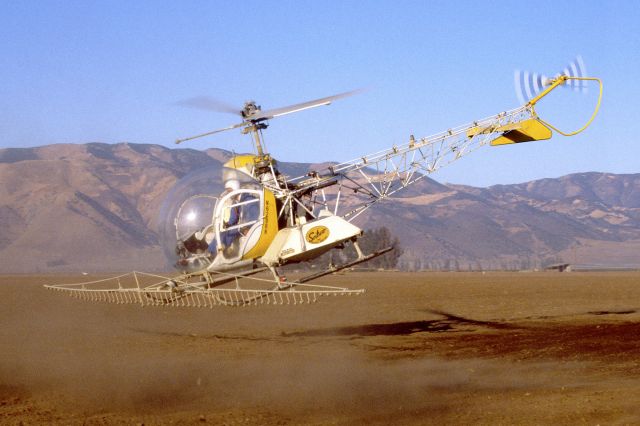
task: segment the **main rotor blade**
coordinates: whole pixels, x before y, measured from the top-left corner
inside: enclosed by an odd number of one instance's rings
[[[177,144],[187,141],[207,136],[217,133],[241,127],[247,125],[247,123],[246,122],[242,122],[228,127],[201,134],[181,139],[178,139],[174,142]]]
[[[360,93],[364,89],[358,89],[353,91],[343,93],[302,103],[292,105],[285,107],[264,111],[257,110],[255,114],[246,116],[244,122],[220,129],[205,133],[181,139],[177,139],[174,143],[179,144],[183,142],[225,131],[249,125],[257,122],[319,106],[332,104],[331,102]],[[190,107],[224,112],[228,112],[236,114],[241,113],[232,107],[224,103],[205,96],[201,96],[185,100],[178,103],[178,104]]]
[[[331,96],[306,102],[260,112],[247,118],[252,121],[264,120],[308,109],[331,104],[333,101],[354,95],[362,92],[364,89],[357,89],[357,90],[346,92]]]
[[[208,96],[199,96],[190,98],[180,101],[176,102],[176,106],[177,105],[198,109],[232,114],[236,115],[240,115],[241,111],[237,108],[227,103]]]

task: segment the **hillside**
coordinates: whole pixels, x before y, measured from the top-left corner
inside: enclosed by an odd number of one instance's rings
[[[205,152],[188,149],[171,149],[157,145],[88,143],[81,145],[52,145],[34,148],[0,150],[0,272],[155,270],[166,268],[156,231],[158,210],[166,193],[181,176],[203,167],[218,169],[231,153],[211,148]],[[562,258],[575,263],[619,265],[640,264],[640,174],[620,175],[600,173],[583,173],[513,185],[499,185],[486,188],[441,184],[427,178],[394,200],[385,201],[370,211],[359,224],[365,229],[386,226],[401,240],[405,253],[401,260],[404,268],[467,268],[532,267],[549,260]],[[296,174],[308,170],[309,164],[285,164],[282,168]]]

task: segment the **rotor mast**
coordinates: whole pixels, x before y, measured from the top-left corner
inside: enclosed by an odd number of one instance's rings
[[[255,122],[250,125],[242,129],[242,133],[246,134],[250,132],[253,138],[258,156],[263,158],[264,152],[261,133],[260,131],[267,128],[268,125],[265,123],[255,123]]]

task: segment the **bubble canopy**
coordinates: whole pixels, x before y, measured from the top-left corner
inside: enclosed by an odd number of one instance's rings
[[[159,234],[164,253],[170,265],[182,272],[195,272],[207,267],[213,262],[220,263],[237,261],[247,251],[257,243],[256,238],[249,238],[250,234],[259,236],[262,222],[261,209],[262,194],[261,187],[251,176],[225,166],[220,174],[220,168],[208,167],[193,172],[180,179],[168,193],[160,209],[159,222]],[[222,260],[217,258],[220,250],[224,251]],[[220,181],[223,177],[225,184]]]
[[[196,232],[203,232],[213,223],[215,207],[218,201],[216,197],[205,195],[195,195],[182,203],[175,218],[174,223],[176,231],[176,239],[183,242]]]
[[[218,196],[224,189],[221,180],[221,170],[216,167],[206,167],[190,173],[179,180],[169,192],[162,203],[158,219],[160,240],[166,258],[169,264],[182,270],[193,270],[201,268],[205,265],[197,264],[187,267],[177,264],[188,254],[204,254],[207,248],[205,235],[207,226],[212,224],[213,218]],[[198,233],[199,239],[188,239]],[[187,252],[181,251],[183,247]]]

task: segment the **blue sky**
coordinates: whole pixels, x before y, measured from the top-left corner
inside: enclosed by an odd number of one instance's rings
[[[568,139],[557,135],[551,141],[484,149],[432,175],[436,180],[480,186],[518,182],[585,171],[640,173],[639,113],[640,37],[640,3],[632,1],[593,2],[451,1],[296,1],[288,2],[158,1],[25,1],[0,4],[0,132],[0,148],[37,146],[54,143],[117,142],[154,143],[174,147],[172,140],[237,123],[234,116],[180,107],[175,102],[204,94],[240,106],[247,99],[255,99],[265,110],[364,87],[370,90],[331,105],[273,120],[266,134],[268,150],[283,161],[344,161],[406,141],[410,134],[422,137],[518,106],[513,85],[513,70],[524,69],[554,75],[579,53],[584,57],[589,74],[603,78],[605,91],[601,114],[585,133]],[[572,126],[587,117],[596,92],[594,86],[587,96],[572,94],[576,106],[552,107],[548,120]],[[236,130],[183,145],[194,149],[217,148],[248,152],[251,140]]]

